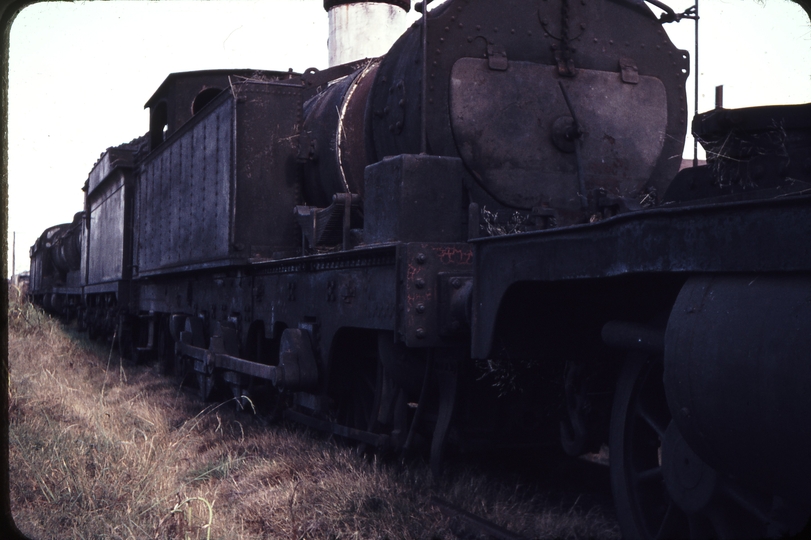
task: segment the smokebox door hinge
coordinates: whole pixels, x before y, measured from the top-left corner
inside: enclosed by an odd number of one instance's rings
[[[621,57],[619,61],[620,67],[621,78],[624,83],[633,84],[639,84],[639,78],[638,67],[633,59],[626,57]]]
[[[487,47],[488,65],[491,70],[506,71],[509,66],[506,50],[504,46],[494,44],[490,43]]]

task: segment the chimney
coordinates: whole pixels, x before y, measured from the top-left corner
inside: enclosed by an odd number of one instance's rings
[[[386,53],[394,42],[401,36],[408,26],[406,14],[410,8],[410,0],[376,0],[368,1],[346,0],[324,0],[324,8],[328,11],[329,21],[329,35],[328,42],[330,67],[366,58],[378,57]]]

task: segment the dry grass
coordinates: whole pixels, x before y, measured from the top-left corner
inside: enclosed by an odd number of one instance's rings
[[[15,298],[10,288],[9,319],[9,438],[11,503],[14,520],[22,532],[33,538],[237,539],[456,538],[460,528],[430,504],[432,494],[531,538],[617,538],[616,526],[597,511],[586,512],[577,507],[547,506],[542,498],[492,480],[482,473],[468,471],[435,482],[424,465],[406,468],[358,455],[357,450],[297,430],[268,424],[260,415],[236,413],[232,403],[205,407],[178,389],[173,381],[157,377],[150,368],[123,365],[107,344],[95,344],[66,330],[37,309]]]

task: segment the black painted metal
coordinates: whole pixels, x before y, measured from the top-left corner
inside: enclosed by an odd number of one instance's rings
[[[85,241],[82,265],[82,275],[86,284],[98,284],[126,280],[130,279],[132,272],[132,211],[133,201],[135,154],[146,151],[147,137],[141,137],[127,144],[108,149],[101,157],[89,174],[85,205],[87,217],[85,225]]]
[[[457,89],[450,74],[459,60],[488,59],[491,71],[498,64],[506,84],[528,94],[534,92],[533,84],[542,86],[545,82],[515,79],[511,65],[558,66],[557,50],[568,48],[575,75],[566,82],[575,96],[581,84],[579,70],[615,74],[618,81],[623,58],[631,58],[639,76],[656,78],[666,89],[665,122],[661,151],[657,152],[647,186],[663,192],[667,182],[678,169],[679,160],[671,157],[680,155],[686,126],[684,83],[689,65],[686,52],[676,50],[647,7],[610,2],[570,3],[565,19],[561,17],[562,1],[535,3],[512,1],[490,1],[470,2],[452,0],[429,12],[428,52],[427,153],[444,156],[464,156],[468,145],[477,142],[466,137],[460,139],[451,128],[452,109],[449,99]],[[407,31],[380,64],[369,106],[372,149],[369,154],[376,160],[393,155],[420,152],[420,81],[422,73],[420,28],[415,26]],[[534,114],[525,127],[538,123],[551,135],[553,121],[569,114],[561,98],[559,105],[545,110],[538,119]],[[617,155],[611,166],[634,163],[637,155]],[[506,205],[542,206],[542,199],[529,202],[505,200]],[[500,101],[483,91],[479,99],[486,104],[490,100],[497,108]],[[485,181],[479,183],[487,187],[486,177],[475,162],[466,162]],[[568,185],[577,185],[572,156]],[[528,157],[518,148],[505,148],[521,160]],[[649,120],[637,118],[639,130],[649,128]],[[499,167],[509,169],[514,161],[503,157]],[[581,121],[588,133],[590,120],[585,112]],[[610,92],[632,91],[630,83]],[[534,186],[527,177],[523,186],[531,193]],[[565,45],[560,42],[565,29],[570,37]],[[546,139],[538,141],[539,146],[552,143]],[[549,80],[557,90],[557,79]],[[516,136],[525,130],[515,130]]]
[[[74,316],[82,295],[81,263],[84,235],[83,236],[84,212],[78,212],[72,222],[47,228],[31,248],[30,253],[31,260],[30,267],[29,295],[48,312],[68,319]]]
[[[377,68],[377,61],[372,61],[361,65],[358,70],[331,85],[305,103],[303,107],[303,120],[301,128],[297,158],[302,167],[303,183],[303,197],[305,204],[322,208],[328,206],[336,193],[355,193],[363,195],[363,172],[368,163],[364,140],[364,113],[369,90]]]
[[[359,230],[363,223],[363,217],[361,205],[361,199],[359,195],[348,193],[336,193],[333,197],[333,203],[324,208],[297,205],[294,210],[296,220],[302,232],[302,254],[308,254],[322,249],[333,249],[338,245],[345,251],[357,243],[352,241],[352,229]]]
[[[664,208],[617,216],[599,223],[474,241],[476,283],[473,300],[474,309],[472,351],[474,358],[486,358],[491,348],[493,332],[501,299],[508,288],[518,282],[545,282],[646,274],[754,272],[786,272],[807,271],[811,266],[811,197],[805,195],[762,201],[676,208]]]
[[[811,447],[811,430],[808,423],[811,413],[811,364],[808,360],[811,349],[811,276],[805,274],[784,276],[760,275],[696,277],[687,282],[674,306],[667,328],[665,352],[665,388],[673,417],[686,441],[710,465],[769,492],[799,494],[811,501],[811,468],[804,449]]]
[[[466,211],[463,186],[467,175],[460,159],[420,155],[401,155],[385,159],[367,168],[365,180],[366,202],[364,212],[364,241],[371,244],[390,242],[458,242],[463,240],[466,232]]]
[[[217,353],[201,347],[196,347],[181,341],[178,345],[178,353],[196,360],[195,369],[202,373],[208,373],[212,369],[218,369],[230,371],[247,375],[276,382],[278,375],[276,366],[270,366],[251,361],[224,353]]]
[[[239,70],[209,70],[175,73],[170,74],[145,104],[145,108],[150,108],[150,150],[154,151],[176,131],[190,120],[218,95],[222,91],[231,89],[233,85],[246,81],[263,82],[271,82],[286,81],[298,84],[300,74],[289,72],[263,71],[247,69]]]
[[[601,333],[602,339],[607,345],[625,350],[638,350],[653,353],[657,353],[661,354],[664,350],[664,332],[662,329],[652,328],[649,326],[636,323],[631,323],[624,321],[610,321],[603,326]]]
[[[286,329],[282,334],[279,355],[279,362],[274,379],[274,384],[284,389],[297,390],[311,390],[318,386],[318,371],[314,355],[311,335],[306,329]]]
[[[258,384],[278,404],[293,404],[286,417],[321,430],[377,446],[409,449],[423,435],[431,439],[432,469],[438,472],[446,442],[521,430],[521,441],[560,435],[568,453],[593,450],[608,437],[607,397],[617,378],[619,350],[633,350],[631,365],[619,378],[612,432],[612,475],[625,535],[659,529],[670,501],[705,519],[719,491],[740,502],[748,520],[785,524],[808,510],[810,472],[797,448],[811,445],[803,429],[811,411],[807,357],[811,222],[808,105],[713,111],[699,116],[693,127],[713,155],[708,166],[677,174],[660,207],[655,204],[678,169],[686,125],[685,92],[688,56],[675,48],[648,7],[637,1],[449,0],[427,14],[428,32],[414,24],[383,59],[297,73],[217,70],[170,75],[150,99],[150,133],[128,144],[107,150],[88,177],[85,211],[71,223],[47,229],[32,249],[31,288],[35,300],[61,315],[79,312],[91,335],[118,334],[123,352],[158,353],[179,377],[193,375],[204,400],[225,389],[239,399]],[[564,399],[568,420],[532,424],[542,407],[522,392],[502,400],[476,373],[469,357],[518,368],[525,359],[546,378],[527,382],[528,393]],[[657,361],[665,344],[668,399],[675,421],[671,426]],[[727,473],[766,488],[753,505],[746,490]],[[696,471],[706,471],[707,490],[682,489]],[[685,281],[664,340],[661,327]],[[652,478],[658,496],[636,488]],[[693,16],[668,11],[664,20]],[[657,403],[657,419],[644,404]]]
[[[707,166],[711,171],[713,184],[730,192],[742,192],[769,187],[798,188],[811,189],[811,159],[808,155],[808,149],[811,144],[811,108],[811,104],[768,106],[737,109],[716,109],[696,116],[693,122],[693,133],[707,152]]]
[[[170,268],[209,268],[244,262],[251,257],[276,257],[293,254],[299,245],[298,234],[289,214],[299,199],[295,184],[295,141],[300,115],[302,86],[284,82],[248,81],[233,83],[228,92],[223,92],[202,111],[172,134],[163,145],[141,164],[135,204],[136,220],[134,263],[140,276],[154,275]]]

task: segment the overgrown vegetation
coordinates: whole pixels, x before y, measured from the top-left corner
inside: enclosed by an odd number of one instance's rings
[[[357,453],[356,449],[295,429],[270,424],[260,415],[236,412],[232,402],[205,407],[176,386],[175,381],[158,377],[149,367],[125,365],[107,343],[94,343],[70,331],[23,300],[10,287],[9,320],[9,424],[10,483],[13,517],[22,532],[32,538],[244,539],[337,539],[342,538],[455,539],[461,527],[430,504],[432,494],[515,532],[534,538],[617,538],[617,526],[597,509],[585,510],[576,505],[548,505],[544,497],[471,470],[462,470],[435,482],[423,464],[405,468]]]

